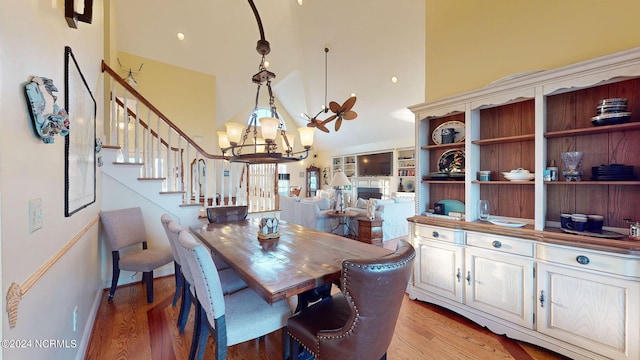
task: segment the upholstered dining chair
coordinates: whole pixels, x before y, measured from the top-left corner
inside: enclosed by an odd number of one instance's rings
[[[170,215],[166,214],[161,214],[161,222],[166,234],[170,244],[172,251],[174,259],[174,273],[175,279],[176,289],[172,303],[172,306],[176,306],[178,300],[183,292],[182,290],[184,283],[184,277],[181,271],[181,266],[174,243],[171,239],[168,227],[169,222],[173,221],[173,219]]]
[[[291,348],[291,359],[297,359],[301,345],[311,353],[317,360],[326,359],[386,359],[386,351],[392,339],[403,298],[409,279],[415,254],[414,248],[405,241],[400,240],[394,254],[382,258],[362,260],[346,260],[342,262],[341,291],[314,304],[290,318],[287,325]]]
[[[153,271],[158,268],[167,264],[174,260],[173,253],[170,247],[164,247],[148,248],[147,235],[141,207],[130,208],[100,212],[100,218],[104,228],[107,240],[112,251],[113,269],[111,286],[108,298],[109,302],[113,299],[121,270],[143,272],[142,280],[146,285],[147,303],[153,302]],[[141,246],[140,251],[131,251],[121,256],[120,251],[135,245]]]
[[[269,304],[254,291],[249,288],[224,296],[222,291],[221,282],[212,259],[210,255],[203,245],[197,243],[191,234],[183,230],[179,235],[178,248],[185,258],[194,280],[197,303],[193,341],[189,358],[193,360],[197,354],[199,360],[203,358],[209,333],[213,335],[215,344],[215,359],[220,360],[226,359],[227,347],[261,337],[276,330],[282,329],[282,336],[286,337],[286,323],[291,314],[291,309],[285,300]],[[283,340],[283,359],[287,356],[288,348]]]
[[[193,285],[193,278],[184,258],[184,257],[178,249],[178,239],[179,233],[185,230],[176,222],[172,220],[167,225],[169,240],[173,247],[177,251],[175,255],[181,265],[181,270],[184,280],[184,284],[182,292],[182,299],[179,311],[177,326],[179,327],[179,332],[183,334],[186,324],[191,304],[195,299],[196,294]],[[248,286],[237,274],[231,267],[218,271],[223,294],[230,294],[248,287]]]

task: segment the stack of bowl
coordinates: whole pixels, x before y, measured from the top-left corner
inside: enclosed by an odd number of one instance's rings
[[[596,108],[597,110],[597,115],[591,118],[592,123],[594,126],[598,126],[618,124],[626,122],[631,118],[631,112],[627,111],[627,98],[609,98],[609,99],[601,99]]]

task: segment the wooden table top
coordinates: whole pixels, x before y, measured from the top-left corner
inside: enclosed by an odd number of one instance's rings
[[[393,253],[391,250],[293,224],[281,220],[279,224],[280,237],[277,246],[272,250],[263,250],[257,236],[259,219],[248,219],[240,221],[212,224],[205,222],[189,227],[190,231],[209,248],[229,263],[243,280],[269,303],[276,302],[333,281],[340,278],[342,261],[346,259],[355,259],[378,258]]]
[[[359,213],[355,211],[345,211],[344,213],[328,212],[327,215],[333,217],[355,217],[359,215]]]

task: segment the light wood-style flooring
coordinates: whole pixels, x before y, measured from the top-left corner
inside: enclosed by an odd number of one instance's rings
[[[147,305],[144,285],[140,283],[119,287],[112,303],[107,301],[107,289],[100,305],[86,354],[85,359],[152,359],[156,360],[187,359],[192,336],[193,309],[185,333],[179,334],[176,325],[179,306],[173,307],[171,303],[175,289],[174,277],[155,279],[155,302]],[[456,359],[501,359],[534,360],[567,359],[562,356],[544,349],[497,335],[454,313],[440,307],[412,300],[405,296],[393,339],[388,351],[388,359],[398,360],[431,359],[437,360]],[[228,360],[246,359],[281,359],[281,345],[280,332],[273,332],[261,341],[255,340],[229,347]],[[205,358],[213,358],[213,346],[210,338]]]

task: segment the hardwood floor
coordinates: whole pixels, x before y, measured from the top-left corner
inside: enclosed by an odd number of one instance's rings
[[[193,309],[184,334],[179,334],[176,325],[179,306],[173,307],[171,303],[175,289],[173,276],[154,280],[155,302],[147,305],[144,285],[139,283],[121,287],[116,292],[113,302],[108,302],[106,289],[100,306],[86,353],[85,359],[152,359],[156,360],[187,359],[192,336]],[[405,296],[393,339],[388,351],[388,358],[398,360],[429,359],[439,360],[448,359],[499,359],[536,360],[563,359],[567,358],[544,349],[497,335],[454,313],[440,307],[412,300]],[[281,359],[281,341],[279,332],[270,333],[263,341],[251,341],[230,347],[228,353],[228,359]],[[213,358],[213,346],[210,338],[205,357]]]

